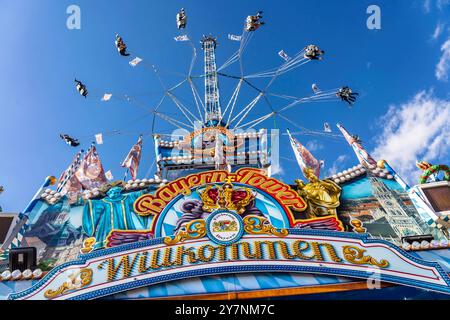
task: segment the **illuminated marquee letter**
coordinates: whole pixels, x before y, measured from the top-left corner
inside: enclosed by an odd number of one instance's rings
[[[133,269],[138,257],[141,254],[137,253],[139,254],[135,254],[130,264],[130,260],[128,255],[123,256],[120,258],[120,262],[119,262],[116,267],[115,263],[115,259],[113,258],[107,260],[108,266],[107,277],[108,281],[112,281],[116,279],[116,277],[120,270],[122,270],[122,278],[126,278],[129,277],[130,273]]]

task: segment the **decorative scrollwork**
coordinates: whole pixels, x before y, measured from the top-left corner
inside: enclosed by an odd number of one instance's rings
[[[243,220],[244,225],[244,229],[247,233],[252,234],[266,234],[273,235],[281,237],[284,237],[288,235],[288,230],[283,228],[282,229],[278,229],[271,225],[267,218],[251,215],[247,215]]]
[[[181,228],[177,234],[174,237],[168,236],[164,238],[164,243],[168,245],[172,245],[190,239],[196,239],[204,237],[206,234],[206,225],[205,220],[201,219],[196,219],[186,224],[185,227]]]
[[[376,266],[381,268],[385,268],[390,265],[388,261],[383,259],[378,262],[376,259],[368,255],[363,254],[367,251],[366,250],[359,248],[355,246],[344,246],[343,249],[344,259],[351,263],[358,264],[367,264]]]
[[[90,238],[86,238],[83,242],[83,246],[80,250],[81,253],[83,254],[90,253],[93,249],[96,242],[96,238],[94,237],[88,237]]]
[[[51,299],[64,294],[70,291],[77,290],[82,288],[88,285],[92,282],[93,273],[92,269],[88,268],[83,268],[69,276],[69,280],[65,282],[59,287],[55,290],[49,288],[44,294],[45,298]]]

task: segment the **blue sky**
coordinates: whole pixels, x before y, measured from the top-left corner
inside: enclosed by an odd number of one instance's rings
[[[185,7],[189,17],[187,30],[200,52],[193,74],[201,74],[202,56],[198,41],[202,34],[212,33],[218,37],[217,60],[220,66],[237,48],[237,43],[227,39],[227,34],[240,34],[245,16],[263,10],[266,24],[254,34],[243,59],[246,74],[260,71],[282,64],[277,52],[282,49],[292,55],[308,44],[315,43],[326,51],[325,60],[309,64],[279,78],[272,87],[272,92],[298,96],[310,95],[311,83],[317,83],[323,90],[348,85],[361,94],[357,105],[351,109],[342,103],[332,102],[300,105],[284,114],[300,125],[315,130],[321,130],[324,122],[332,124],[341,123],[351,132],[360,135],[366,148],[380,158],[385,158],[410,181],[416,181],[415,158],[424,159],[434,163],[448,163],[450,103],[448,75],[450,60],[450,6],[447,0],[400,1],[146,1],[1,1],[0,26],[3,49],[0,53],[0,85],[2,97],[0,112],[0,184],[5,187],[0,203],[4,211],[21,211],[47,175],[59,176],[69,164],[77,149],[70,148],[60,140],[59,133],[66,133],[79,138],[86,150],[96,133],[120,130],[121,135],[106,135],[98,150],[106,170],[111,170],[115,178],[121,179],[124,171],[119,165],[141,132],[146,135],[140,172],[140,178],[152,173],[151,166],[154,159],[153,144],[149,135],[153,131],[151,111],[163,94],[158,78],[145,66],[156,65],[164,82],[169,86],[179,82],[187,72],[192,51],[187,43],[174,41],[173,37],[179,34],[175,24],[175,15],[179,8]],[[310,147],[316,157],[325,160],[325,173],[329,174],[356,164],[356,158],[344,140],[309,136],[298,136],[299,141]],[[288,172],[296,172],[295,178],[301,176],[286,137],[281,139],[282,172],[277,176],[289,181],[294,179]],[[147,62],[131,69],[127,59],[118,55],[114,47],[114,36],[117,31],[123,36],[131,51]],[[366,26],[366,7],[375,3],[381,7],[381,30],[369,30]],[[81,30],[70,30],[66,28],[67,8],[72,3],[81,8]],[[73,81],[75,77],[86,83],[91,95],[85,100],[74,90]],[[296,130],[280,118],[262,123],[261,127]],[[231,94],[234,82],[223,80],[220,84],[223,105]],[[254,97],[255,92],[246,86],[238,102],[242,107]],[[269,111],[268,106],[261,102],[252,113],[255,118]],[[185,87],[176,92],[187,105],[192,101]],[[162,107],[165,112],[179,117],[173,104],[165,103]],[[139,101],[139,106],[116,98],[126,94]],[[106,103],[99,100],[104,92],[113,92],[113,99]],[[157,121],[158,131],[170,132],[172,126]],[[277,110],[284,105],[282,100],[273,99],[272,103]],[[237,75],[237,69],[231,67],[227,72]]]

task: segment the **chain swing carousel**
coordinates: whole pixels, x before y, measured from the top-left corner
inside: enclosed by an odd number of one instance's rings
[[[311,96],[299,97],[271,92],[271,86],[279,77],[307,63],[316,63],[323,59],[325,52],[315,45],[308,45],[291,57],[282,50],[278,54],[284,61],[281,66],[248,75],[244,73],[242,59],[246,47],[259,28],[264,27],[263,12],[248,16],[241,35],[228,35],[229,40],[239,43],[239,49],[220,66],[216,65],[217,38],[203,35],[201,42],[204,58],[204,74],[192,75],[198,51],[187,32],[187,15],[183,8],[176,17],[179,34],[174,40],[188,42],[193,52],[187,77],[170,88],[163,83],[157,69],[129,50],[123,38],[117,33],[115,43],[118,52],[132,67],[147,66],[160,79],[164,95],[152,110],[156,173],[154,178],[137,178],[144,136],[140,136],[122,164],[131,176],[130,180],[113,181],[110,171],[105,172],[94,144],[85,152],[81,149],[57,183],[54,177],[47,178],[2,244],[0,298],[15,300],[39,299],[43,300],[219,298],[230,299],[285,297],[328,299],[360,297],[379,298],[389,296],[394,299],[415,298],[446,298],[450,292],[447,224],[450,205],[435,195],[448,193],[448,167],[420,163],[425,171],[418,185],[410,188],[387,162],[374,160],[363,147],[360,139],[338,124],[341,135],[333,133],[329,124],[325,122],[323,131],[310,130],[299,125],[285,115],[286,111],[302,103],[342,101],[352,107],[358,94],[348,86],[323,91],[314,83]],[[304,178],[283,182],[271,176],[271,139],[266,129],[257,129],[266,121],[277,117],[300,131],[286,133]],[[322,164],[296,139],[298,135],[345,139],[354,151],[358,161],[355,166],[329,177],[319,178]],[[223,106],[218,84],[221,78],[232,79],[237,83],[228,101]],[[180,135],[157,133],[160,119],[185,133]],[[189,105],[174,92],[183,85],[188,85],[195,103]],[[244,105],[237,100],[245,86],[257,92],[256,96]],[[83,98],[90,99],[95,96],[82,81],[76,79],[76,89]],[[101,96],[102,102],[117,98],[130,103],[139,104],[135,98],[106,93]],[[252,112],[257,103],[266,103],[271,112],[252,118]],[[164,112],[164,100],[170,100],[178,111],[177,117]],[[80,142],[66,133],[60,136],[71,147],[78,147]],[[270,101],[273,96],[282,99],[288,104],[275,109]],[[227,67],[238,64],[238,74],[226,73]],[[266,79],[265,87],[259,88],[253,79]],[[203,80],[204,98],[200,94],[196,83]],[[96,144],[103,144],[103,134],[96,134]],[[432,176],[439,171],[445,171],[444,177]],[[23,254],[27,259],[16,259]],[[374,284],[380,290],[371,290]]]

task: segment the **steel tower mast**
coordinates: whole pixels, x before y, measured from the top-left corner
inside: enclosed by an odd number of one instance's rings
[[[205,105],[206,109],[205,114],[205,126],[214,126],[218,125],[221,118],[221,111],[219,93],[217,71],[215,57],[215,49],[217,44],[216,39],[211,36],[203,36],[203,39],[201,40],[202,48],[204,51],[204,61],[205,83]]]

